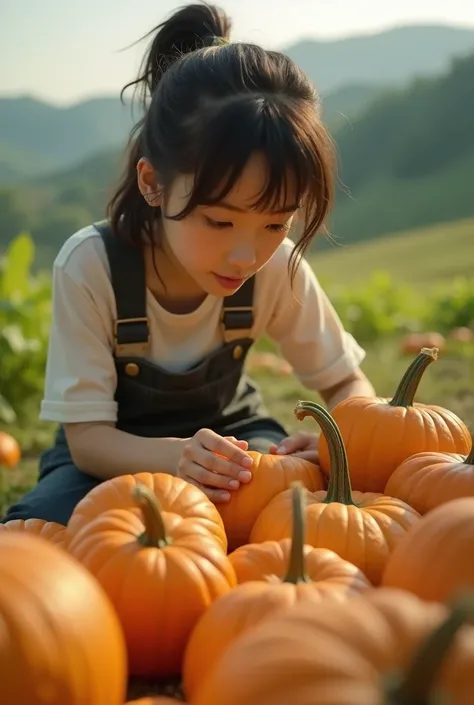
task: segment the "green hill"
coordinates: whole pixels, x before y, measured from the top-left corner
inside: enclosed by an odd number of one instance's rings
[[[473,278],[472,258],[468,253],[472,252],[474,237],[474,218],[472,218],[391,234],[379,239],[351,245],[332,245],[330,250],[314,254],[311,258],[311,262],[316,272],[323,282],[333,288],[340,283],[343,287],[357,286],[371,278],[373,274],[379,271],[386,271],[396,281],[407,283],[424,292],[439,284],[449,283],[456,277]]]

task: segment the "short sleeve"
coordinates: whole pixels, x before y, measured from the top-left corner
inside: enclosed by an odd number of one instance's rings
[[[80,275],[80,268],[69,267],[63,262],[56,261],[53,271],[52,319],[47,362],[44,398],[41,405],[40,419],[62,423],[105,421],[116,421],[117,405],[114,399],[117,380],[112,350],[112,320],[107,311],[107,302]],[[107,276],[97,257],[92,263],[89,280],[99,282]]]
[[[316,276],[306,259],[301,259],[292,288],[287,273],[279,280],[283,282],[272,315],[267,327],[267,333],[279,346],[283,355],[293,367],[295,375],[306,388],[321,391],[337,385],[358,369],[365,356],[365,352],[344,328],[338,315],[318,281]]]

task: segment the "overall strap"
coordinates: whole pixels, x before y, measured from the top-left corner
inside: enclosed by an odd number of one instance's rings
[[[114,355],[118,357],[124,357],[143,356],[148,352],[150,344],[149,327],[146,300],[146,280],[143,254],[139,248],[133,247],[114,235],[108,222],[104,220],[93,224],[101,236],[105,246],[110,268],[111,281],[115,296],[117,313],[117,318],[114,322]]]
[[[250,277],[237,292],[231,296],[224,298],[221,321],[223,331],[223,335],[225,342],[231,342],[238,338],[249,337],[254,320],[253,309],[254,289],[255,283],[255,276]]]

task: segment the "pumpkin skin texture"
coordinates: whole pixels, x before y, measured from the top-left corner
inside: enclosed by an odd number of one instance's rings
[[[423,599],[445,602],[455,596],[461,590],[474,590],[474,497],[453,500],[429,512],[396,547],[385,568],[382,584],[389,587],[399,588],[413,593]]]
[[[468,619],[472,611],[457,609],[450,613],[443,605],[424,602],[412,595],[394,590],[376,589],[342,603],[325,601],[318,605],[300,605],[290,612],[282,612],[245,633],[228,648],[193,701],[193,705],[285,705],[293,702],[302,705],[434,705],[438,687],[445,694],[448,705],[470,705],[474,700],[474,626],[466,625],[458,631],[459,625]],[[449,623],[450,628],[447,634],[439,629]]]
[[[474,446],[467,457],[456,454],[440,453],[433,452],[416,454],[403,462],[392,474],[385,488],[385,492],[406,502],[423,515],[432,509],[455,499],[474,496]]]
[[[127,684],[127,667],[125,643],[119,620],[101,588],[85,569],[63,551],[46,540],[32,533],[4,531],[0,533],[0,663],[1,705],[85,705],[121,705],[125,699]]]
[[[441,407],[414,403],[414,398],[424,371],[437,357],[437,349],[423,349],[405,373],[394,396],[391,400],[381,398],[353,397],[340,402],[331,413],[338,426],[345,444],[350,468],[352,485],[355,490],[366,492],[384,492],[388,479],[398,466],[409,457],[419,452],[432,451],[467,454],[471,448],[470,434],[463,421],[450,411]],[[321,468],[326,474],[329,470],[329,454],[326,440],[321,436],[318,451]]]
[[[0,468],[3,466],[8,469],[12,469],[17,465],[21,458],[21,450],[19,445],[15,438],[6,432],[0,432]]]
[[[300,421],[307,415],[312,416],[320,426],[330,448],[331,464],[328,491],[306,492],[306,529],[305,542],[316,548],[326,548],[335,552],[344,559],[352,563],[363,572],[373,585],[379,584],[388,557],[397,543],[421,518],[417,512],[402,501],[383,494],[352,492],[346,455],[339,431],[330,414],[320,405],[310,402],[298,402],[294,411]],[[291,535],[290,516],[291,493],[283,492],[272,500],[258,518],[251,532],[251,543],[260,543],[270,540],[280,540]]]
[[[283,491],[289,488],[293,481],[298,481],[312,491],[324,488],[324,478],[318,466],[306,460],[295,457],[263,454],[253,451],[248,451],[254,462],[250,470],[252,474],[252,480],[247,484],[241,484],[238,490],[232,492],[229,502],[218,504],[218,509],[223,521],[229,544],[229,552],[248,543],[251,530],[258,516],[274,497]]]
[[[25,532],[37,535],[56,545],[64,547],[66,538],[66,527],[55,522],[47,522],[40,519],[31,518],[26,520],[17,519],[8,521],[4,524],[0,524],[0,532],[4,531]]]
[[[240,566],[247,580],[219,599],[206,611],[193,630],[186,649],[183,667],[183,682],[186,695],[191,702],[226,649],[237,637],[282,609],[294,608],[296,604],[308,603],[317,605],[323,600],[342,600],[370,588],[369,582],[357,568],[330,551],[303,546],[304,527],[303,488],[297,483],[291,488],[293,528],[292,539],[279,542],[267,542],[258,546],[243,546],[228,557],[234,567]]]
[[[157,696],[155,697],[148,697],[137,699],[139,700],[128,701],[125,705],[176,705],[177,702],[181,702],[173,698],[162,696]]]
[[[170,677],[179,674],[185,647],[192,629],[203,612],[219,597],[236,585],[235,573],[220,541],[194,529],[194,521],[160,509],[150,488],[137,486],[132,492],[137,508],[109,510],[101,514],[71,538],[68,549],[99,581],[118,613],[124,632],[127,645],[130,674],[135,676]]]
[[[134,475],[120,476],[102,483],[89,492],[77,505],[68,523],[68,534],[72,536],[102,513],[109,510],[131,509],[136,510],[136,504],[133,499],[133,491],[138,486],[144,486],[151,490],[158,499],[163,511],[186,520],[192,525],[195,533],[217,539],[227,551],[227,539],[222,520],[215,506],[200,489],[182,479],[163,473],[139,473]]]

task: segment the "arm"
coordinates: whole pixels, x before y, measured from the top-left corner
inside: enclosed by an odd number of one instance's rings
[[[370,397],[375,397],[376,395],[374,388],[364,373],[359,368],[338,384],[326,389],[320,390],[320,393],[329,410],[331,410],[342,401],[349,398],[357,396]]]

